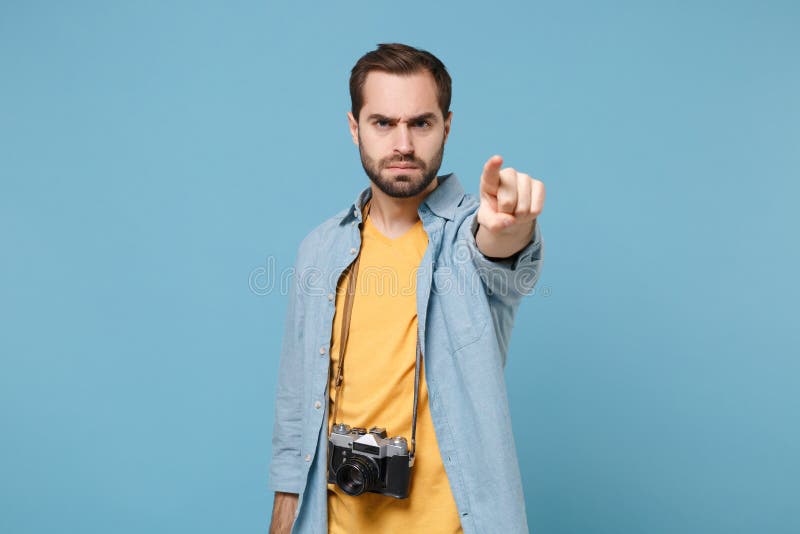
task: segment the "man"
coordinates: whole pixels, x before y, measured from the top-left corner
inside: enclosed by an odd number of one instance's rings
[[[271,476],[275,496],[271,532],[423,532],[428,533],[527,532],[523,493],[510,422],[503,372],[513,319],[522,296],[531,292],[539,275],[542,259],[542,239],[536,219],[543,207],[544,184],[503,165],[501,156],[489,157],[480,176],[480,199],[465,194],[455,175],[437,176],[451,124],[451,80],[443,64],[430,53],[404,45],[388,43],[365,55],[353,67],[350,82],[352,108],[348,115],[350,131],[371,184],[352,205],[310,232],[298,250],[295,282],[290,293],[278,381]],[[363,428],[386,427],[389,436],[416,437],[407,498],[367,491],[356,496],[338,481],[329,484],[329,438],[335,422]]]

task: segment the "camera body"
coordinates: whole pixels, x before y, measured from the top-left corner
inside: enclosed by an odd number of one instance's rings
[[[378,493],[400,499],[408,498],[412,462],[406,439],[402,437],[388,437],[385,428],[373,427],[367,432],[365,428],[353,428],[345,424],[335,424],[329,437],[328,458],[328,482],[337,484],[346,494],[356,496],[366,492]]]

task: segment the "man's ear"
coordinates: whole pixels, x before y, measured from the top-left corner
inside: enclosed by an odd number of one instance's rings
[[[347,112],[349,127],[353,142],[357,146],[359,146],[358,137],[358,122],[353,115],[352,112]]]
[[[453,112],[449,111],[447,116],[444,121],[444,141],[446,142],[450,132],[452,118],[453,116]]]

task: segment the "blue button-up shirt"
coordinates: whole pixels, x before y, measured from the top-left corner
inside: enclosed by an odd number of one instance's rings
[[[439,177],[439,186],[424,199],[418,211],[429,241],[417,274],[417,307],[420,342],[423,349],[430,409],[442,459],[465,533],[528,533],[521,478],[513,438],[503,371],[514,317],[522,296],[532,292],[542,267],[543,247],[538,219],[531,243],[510,259],[495,261],[484,256],[476,246],[478,198],[466,194],[455,175]],[[367,187],[352,206],[319,225],[302,241],[297,255],[294,280],[290,288],[278,380],[270,473],[272,490],[299,494],[299,504],[293,533],[327,533],[327,475],[329,354],[337,281],[360,251],[362,210],[372,191]]]

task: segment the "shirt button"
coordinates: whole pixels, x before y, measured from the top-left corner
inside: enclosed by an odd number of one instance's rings
[[[323,355],[326,353],[326,348],[325,346],[321,346],[319,350],[319,352],[322,356]]]
[[[314,408],[318,410],[321,408],[321,403],[320,401],[316,401],[314,405]]]
[[[355,248],[351,248],[350,250],[350,254],[354,254],[356,253],[356,249]]]
[[[333,301],[334,299],[334,295],[333,293],[329,293],[328,295],[328,299],[329,301]]]
[[[355,226],[357,221],[352,221],[351,224],[351,226]]]
[[[309,454],[308,453],[305,457],[305,461],[308,462],[312,461],[311,460],[311,455]]]

